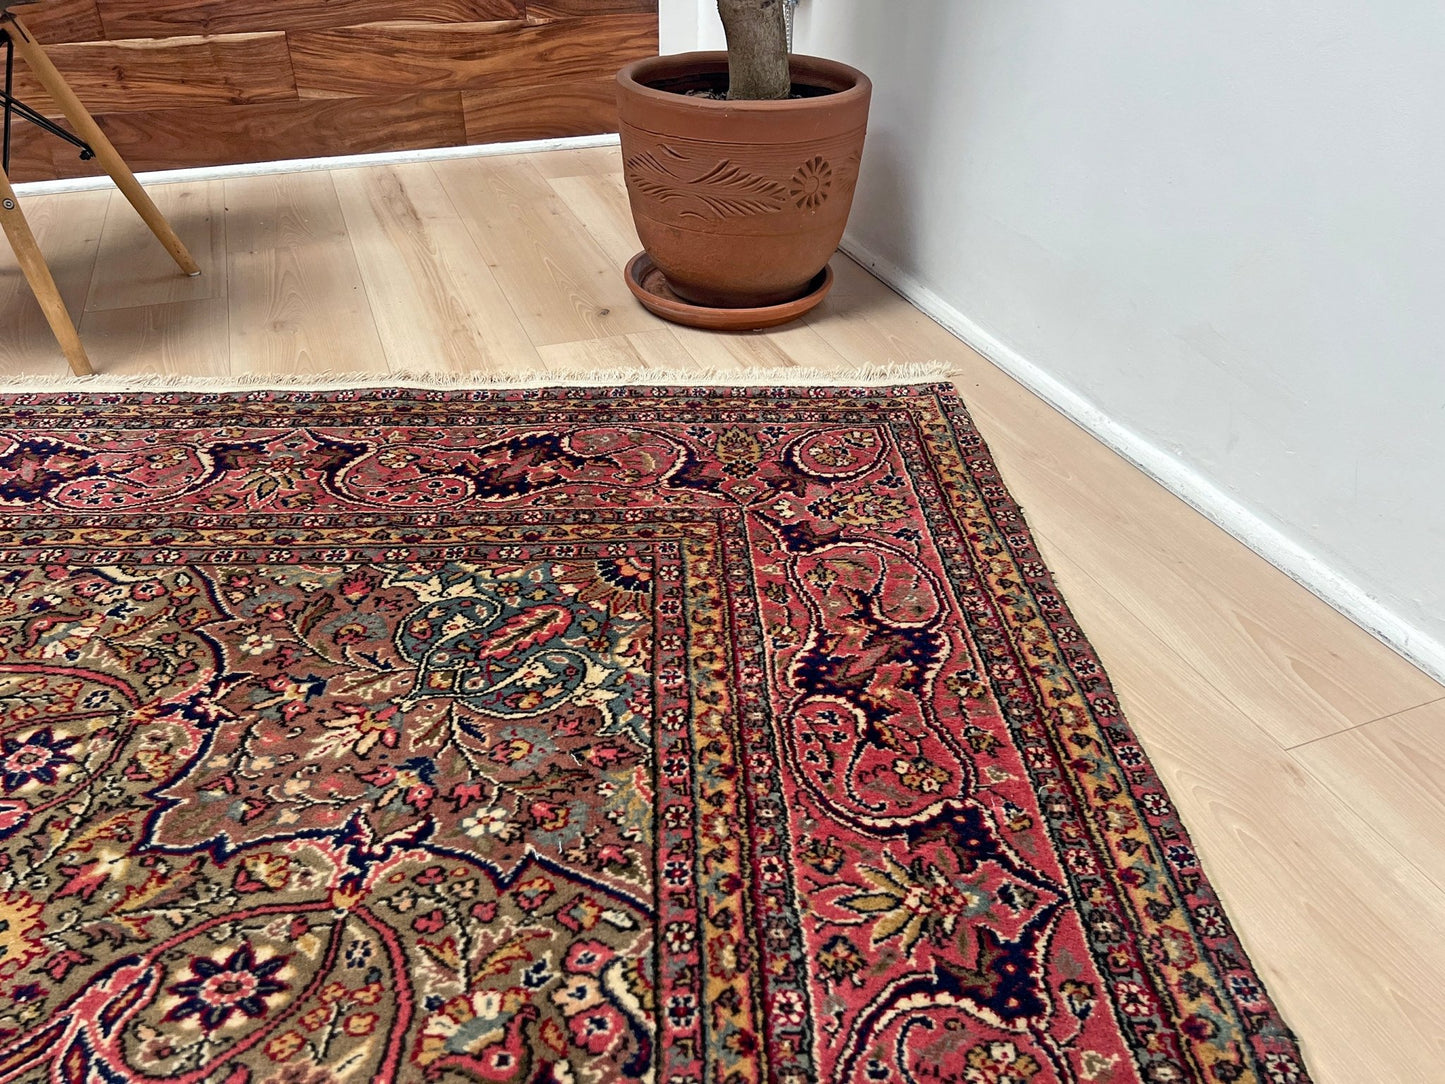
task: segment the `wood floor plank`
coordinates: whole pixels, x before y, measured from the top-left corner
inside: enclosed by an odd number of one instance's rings
[[[1333,790],[1336,795],[1445,891],[1445,699],[1292,749],[1292,757]]]
[[[231,363],[234,371],[273,374],[384,372],[389,370],[330,174],[311,172],[225,180],[229,317]]]
[[[759,332],[720,333],[678,326],[672,332],[703,368],[724,372],[729,371],[763,373],[772,370],[796,368],[811,369],[836,373],[847,369],[851,363],[810,327],[803,323]]]
[[[634,370],[664,373],[700,373],[703,369],[685,349],[668,328],[663,327],[652,331],[632,333],[628,335],[555,344],[538,348],[547,371],[561,375],[589,374]]]
[[[619,146],[612,144],[603,146],[566,149],[506,157],[526,160],[540,175],[547,179],[598,174],[606,176],[616,175],[620,182],[621,159]]]
[[[1437,993],[1445,984],[1445,893],[1241,713],[1224,702],[1216,690],[1047,536],[1040,538],[1046,561],[1111,676],[1138,738],[1151,757],[1195,844],[1203,865],[1286,1021],[1296,1031],[1317,1084],[1411,1084],[1434,1079],[1445,1059],[1445,1007]]]
[[[1208,677],[1217,689],[1287,747],[1439,698],[1445,689],[1081,430],[852,263],[836,261],[837,285],[806,323],[853,361],[949,361],[968,403],[1032,524],[1059,541],[1074,559],[1108,577],[1106,585],[1170,646]]]
[[[97,373],[109,376],[156,374],[179,376],[225,377],[230,374],[228,304],[224,296],[202,299],[87,312],[80,325],[81,336]]]
[[[48,45],[45,51],[87,108],[98,115],[173,108],[183,104],[240,104],[297,99],[285,32],[271,32],[220,36],[85,42]],[[15,95],[46,115],[59,115],[59,109],[24,64],[15,65]]]
[[[672,327],[668,326],[651,331],[628,334],[627,338],[633,350],[641,360],[644,368],[682,373],[693,371],[697,368],[697,363],[675,335]]]
[[[111,192],[100,191],[39,196],[22,196],[19,201],[73,320],[80,320],[95,265],[97,252]],[[0,243],[0,375],[58,375],[69,372],[53,334],[8,245]]]
[[[644,358],[627,336],[603,337],[540,346],[537,351],[547,372],[558,374],[571,374],[639,369],[645,366]]]
[[[597,246],[581,223],[530,165],[505,158],[481,158],[434,163],[435,170],[533,342],[539,346],[655,329],[660,323],[637,304],[623,281],[620,266]]]
[[[597,160],[604,170],[548,178],[549,185],[583,224],[600,248],[622,267],[642,248],[631,215],[622,178],[616,172],[620,160],[616,148],[596,148],[611,152]]]
[[[1265,727],[1281,747],[1290,747],[1429,700],[1445,693],[1437,683],[1284,575],[1081,431],[1060,429],[1053,445],[1038,440],[1038,418],[1050,408],[1032,397],[993,401],[980,408],[980,423],[992,422],[992,440],[1008,444],[1009,481],[1031,508],[1034,525],[1062,540],[1074,558],[1108,565],[1108,586],[1166,641],[1190,660],[1233,703]]]
[[[112,192],[86,305],[89,311],[224,297],[226,280],[223,182],[215,180],[150,186],[147,191],[202,268],[200,276],[186,276],[120,192]]]
[[[418,164],[339,171],[333,177],[382,343],[393,371],[523,371],[538,362],[537,352],[437,177],[427,164]]]

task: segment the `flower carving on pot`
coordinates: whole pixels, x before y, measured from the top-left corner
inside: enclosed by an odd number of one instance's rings
[[[789,193],[798,207],[805,210],[815,210],[827,200],[833,184],[833,171],[829,162],[821,156],[814,156],[797,169],[790,182]]]

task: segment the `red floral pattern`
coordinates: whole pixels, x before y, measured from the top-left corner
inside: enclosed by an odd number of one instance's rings
[[[321,1084],[343,1080],[770,1082],[1306,1081],[1301,1060],[1199,870],[1198,860],[964,410],[948,387],[879,389],[654,389],[8,396],[0,446],[0,1083],[29,1079]]]

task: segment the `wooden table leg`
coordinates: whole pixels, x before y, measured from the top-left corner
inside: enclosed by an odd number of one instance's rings
[[[31,230],[19,207],[13,188],[5,174],[0,172],[0,223],[15,253],[17,261],[41,307],[75,375],[90,375],[93,370],[62,298]]]
[[[134,175],[90,114],[76,96],[41,46],[13,13],[6,13],[0,20],[0,25],[9,31],[15,46],[46,90],[57,103],[77,134],[91,146],[97,159],[152,231],[187,275],[199,275],[200,269],[179,237],[136,179]]]

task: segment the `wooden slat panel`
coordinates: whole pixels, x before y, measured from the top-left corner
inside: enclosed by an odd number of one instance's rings
[[[615,84],[610,77],[584,82],[463,92],[462,100],[468,142],[474,143],[573,136],[617,131],[617,113],[615,101]]]
[[[247,103],[294,100],[297,96],[284,33],[273,33],[115,42],[96,42],[47,46],[47,53],[87,108],[96,113],[116,113],[170,108],[185,103]],[[59,114],[55,105],[23,63],[15,66],[15,94],[49,116]]]
[[[103,39],[105,35],[95,0],[50,0],[50,2],[17,9],[16,13],[38,41],[44,44],[93,41]]]
[[[466,142],[459,93],[443,92],[375,98],[327,99],[232,107],[212,106],[98,117],[101,125],[133,170],[146,170],[457,145]],[[100,173],[94,162],[80,163],[67,145],[20,126],[12,172],[14,180],[29,180]]]
[[[150,169],[587,134],[616,130],[611,75],[625,62],[657,51],[656,0],[287,0],[245,5],[229,0],[48,0],[23,11],[59,67],[136,169]],[[80,162],[74,149],[20,124],[16,130],[11,175],[15,181],[98,174],[96,164]],[[22,98],[53,117],[58,111],[22,64],[15,87]],[[297,81],[291,55],[306,74]]]
[[[266,3],[242,3],[235,0],[99,0],[100,15],[108,38],[155,37],[189,34],[210,34],[282,29],[290,31],[396,20],[435,22],[471,22],[524,17],[523,0],[272,0]]]
[[[20,182],[78,176],[98,175],[103,172],[95,162],[82,162],[77,159],[78,151],[22,121],[17,121],[13,126],[11,167],[9,175],[12,181]]]
[[[527,0],[526,10],[529,17],[543,17],[547,18],[615,13],[644,12],[656,13],[658,9],[657,0]]]
[[[624,62],[655,53],[657,46],[657,17],[646,14],[601,16],[535,24],[511,22],[441,25],[391,23],[299,33],[290,36],[292,61],[301,93],[374,94],[383,89],[474,89],[527,86],[553,80],[573,82],[612,75]]]

